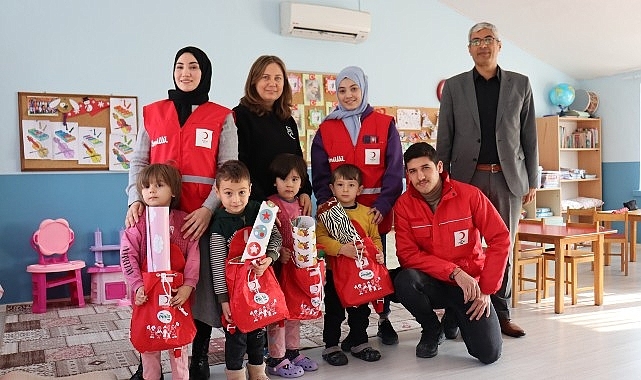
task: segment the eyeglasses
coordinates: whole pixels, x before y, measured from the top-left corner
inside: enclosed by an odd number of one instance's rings
[[[489,36],[488,37],[482,38],[475,38],[469,41],[470,46],[475,46],[477,47],[482,45],[480,44],[486,45],[490,45],[494,43],[494,41],[499,41],[499,40],[493,37]]]

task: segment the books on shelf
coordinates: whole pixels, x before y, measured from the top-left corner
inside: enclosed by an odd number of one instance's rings
[[[600,147],[599,138],[599,131],[595,128],[579,128],[568,134],[565,133],[565,127],[560,125],[560,138],[561,148],[576,148],[585,149],[598,148]]]

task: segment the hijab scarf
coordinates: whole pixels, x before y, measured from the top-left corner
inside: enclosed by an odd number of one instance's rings
[[[355,146],[361,126],[361,116],[368,106],[368,87],[367,78],[361,68],[354,66],[349,66],[340,71],[336,79],[338,86],[343,79],[347,78],[355,82],[360,87],[362,94],[362,100],[360,106],[353,110],[346,110],[339,101],[338,107],[327,116],[326,119],[341,119],[345,125],[353,143]]]
[[[201,105],[209,100],[208,94],[211,86],[212,68],[210,60],[204,52],[198,48],[192,46],[188,46],[181,49],[177,52],[174,61],[174,71],[176,63],[182,54],[187,53],[193,54],[200,67],[201,73],[201,78],[197,88],[189,92],[185,92],[179,89],[174,78],[175,89],[168,90],[168,98],[173,101],[175,107],[179,118],[180,127],[184,125],[191,113],[194,105]]]

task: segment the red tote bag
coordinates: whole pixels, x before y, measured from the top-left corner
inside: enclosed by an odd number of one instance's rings
[[[289,319],[296,320],[311,320],[320,318],[322,314],[321,308],[324,296],[323,288],[325,280],[325,260],[318,260],[314,266],[305,268],[299,268],[292,261],[282,266],[280,277],[280,281],[282,289],[286,289],[286,293],[285,297],[290,316]]]
[[[272,267],[267,268],[261,277],[256,275],[249,260],[242,262],[240,256],[226,260],[226,277],[231,313],[235,327],[244,333],[250,332],[290,317],[286,304],[285,297],[276,278]],[[228,328],[234,328],[225,321],[224,325]]]
[[[341,255],[328,257],[332,268],[333,278],[337,293],[343,307],[350,307],[357,306],[372,302],[377,313],[382,311],[384,297],[394,292],[392,282],[386,267],[376,261],[375,256],[378,251],[371,238],[367,237],[364,230],[357,222],[352,220],[353,225],[364,243],[365,249],[358,251],[356,260]]]
[[[246,227],[235,232],[229,244],[229,252],[225,270],[226,279],[233,324],[229,323],[223,316],[223,326],[231,332],[236,328],[245,333],[261,328],[289,317],[285,298],[271,266],[259,277],[254,273],[250,260],[241,261],[242,254],[253,227]]]
[[[180,307],[169,306],[169,302],[178,287],[183,284],[183,277],[182,273],[171,271],[142,273],[145,290],[149,300],[140,306],[134,305],[130,331],[132,345],[140,352],[148,352],[179,348],[192,342],[196,333],[196,329],[191,312],[191,298]],[[174,353],[179,356],[179,352]]]

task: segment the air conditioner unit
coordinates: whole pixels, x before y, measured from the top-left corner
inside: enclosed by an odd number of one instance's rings
[[[280,7],[281,34],[289,36],[356,43],[364,41],[368,37],[371,27],[371,17],[369,13],[354,10],[316,5],[287,2],[281,2]]]

